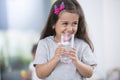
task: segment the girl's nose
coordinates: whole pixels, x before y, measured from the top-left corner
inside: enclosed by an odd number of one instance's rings
[[[68,25],[67,29],[68,31],[72,31],[72,25]]]

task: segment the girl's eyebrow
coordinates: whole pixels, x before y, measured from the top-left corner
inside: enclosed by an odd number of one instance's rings
[[[65,20],[64,20],[60,20],[60,22],[69,22]]]

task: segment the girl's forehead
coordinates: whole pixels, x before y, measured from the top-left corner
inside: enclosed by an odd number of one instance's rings
[[[79,16],[77,13],[72,13],[64,11],[65,12],[61,12],[59,15],[59,20],[61,21],[65,21],[68,20],[66,21],[71,20],[76,21],[77,20],[78,22]]]

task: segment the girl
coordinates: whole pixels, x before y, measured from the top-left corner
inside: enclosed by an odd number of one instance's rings
[[[94,67],[96,66],[96,62],[93,53],[92,55],[93,50],[93,46],[88,36],[86,29],[86,24],[84,15],[82,9],[77,1],[78,0],[57,0],[53,5],[50,12],[45,28],[44,28],[38,45],[34,62],[34,66],[36,67],[36,72],[38,77],[43,79],[44,80],[86,80],[86,78],[88,78],[92,76]],[[73,34],[75,35],[74,38],[74,48],[73,48],[69,51],[67,51],[63,48],[61,44],[57,44],[60,43],[61,35],[61,34],[65,34],[69,36]],[[61,57],[65,54],[67,54],[72,61],[72,62],[67,64],[60,61]]]

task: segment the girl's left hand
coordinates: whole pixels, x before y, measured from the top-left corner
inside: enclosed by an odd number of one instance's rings
[[[75,63],[79,60],[76,53],[76,49],[74,48],[73,48],[69,51],[69,57],[71,58],[73,63]]]

